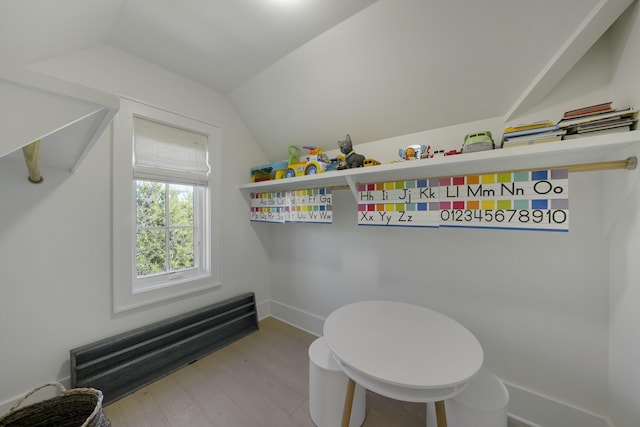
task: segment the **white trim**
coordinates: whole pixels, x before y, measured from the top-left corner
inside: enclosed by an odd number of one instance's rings
[[[271,310],[271,316],[277,319],[303,330],[316,336],[322,336],[325,318],[316,315],[311,313],[274,300],[270,300]]]
[[[167,259],[164,272],[147,276],[139,277],[135,274],[132,275],[132,292],[135,294],[169,286],[174,286],[200,279],[206,279],[211,276],[210,259],[210,236],[202,235],[195,230],[209,230],[209,225],[205,211],[208,205],[206,187],[192,187],[194,204],[194,267],[176,271],[169,271],[169,259]],[[137,203],[136,188],[138,180],[134,179],[132,185],[133,207]],[[132,223],[137,223],[136,209],[132,209]],[[165,231],[169,226],[168,212],[164,211],[166,216]],[[134,254],[137,249],[136,239],[132,239]],[[170,200],[168,193],[165,200]],[[164,208],[169,208],[170,202]],[[167,193],[170,189],[164,188]],[[166,250],[164,255],[168,257]]]
[[[218,126],[130,99],[121,98],[121,111],[116,116],[113,123],[113,227],[112,236],[113,266],[113,313],[120,312],[199,292],[220,288],[222,277],[221,267],[220,222],[220,184],[221,180],[219,164],[221,130]],[[133,264],[135,245],[135,221],[132,217],[134,199],[133,192],[133,171],[132,167],[133,149],[133,115],[167,123],[174,123],[181,128],[193,130],[207,136],[208,150],[210,154],[211,174],[205,197],[209,202],[205,214],[206,227],[210,230],[208,257],[210,275],[206,277],[140,292],[134,292],[132,280],[134,276]]]
[[[271,302],[270,300],[266,300],[260,302],[256,301],[256,306],[257,316],[259,321],[265,319],[263,318],[271,317]]]
[[[510,399],[509,406],[509,412],[517,413],[519,418],[526,421],[534,427],[542,426],[561,425],[587,427],[611,427],[612,425],[610,421],[603,417],[585,410],[574,405],[559,401],[555,399],[532,390],[529,390],[505,381],[503,381],[509,392]]]

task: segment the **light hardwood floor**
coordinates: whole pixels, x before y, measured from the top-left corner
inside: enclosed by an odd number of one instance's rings
[[[179,427],[187,426],[198,427],[313,427],[308,408],[308,347],[317,337],[272,318],[267,318],[260,322],[260,330],[106,407],[105,412],[114,427],[160,427],[164,426]],[[398,401],[367,392],[365,427],[400,427],[425,426],[425,405]]]

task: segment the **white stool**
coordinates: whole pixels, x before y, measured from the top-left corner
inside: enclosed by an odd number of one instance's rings
[[[508,419],[507,409],[509,398],[508,390],[499,378],[483,367],[461,393],[445,401],[447,424],[454,427],[507,427]],[[427,404],[427,426],[437,426],[433,404]]]
[[[313,342],[309,348],[309,410],[312,421],[319,427],[334,427],[341,426],[348,379],[334,359],[323,337],[320,337]],[[360,427],[364,421],[366,409],[366,391],[361,385],[356,385],[349,427]]]

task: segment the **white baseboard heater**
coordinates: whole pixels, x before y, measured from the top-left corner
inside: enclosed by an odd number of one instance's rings
[[[103,391],[105,405],[115,401],[255,331],[259,329],[254,293],[248,293],[181,315],[70,350],[71,387],[92,387]]]

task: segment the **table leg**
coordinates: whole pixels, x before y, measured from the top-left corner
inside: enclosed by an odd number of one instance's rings
[[[445,402],[443,401],[436,401],[435,404],[437,423],[437,427],[447,427],[447,424],[445,408]]]
[[[348,381],[347,390],[345,398],[345,402],[344,406],[342,422],[342,427],[349,427],[352,408],[355,390],[356,383],[353,379],[349,378]]]

